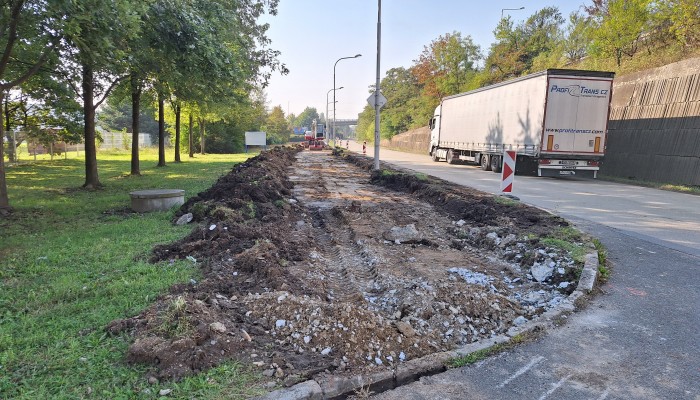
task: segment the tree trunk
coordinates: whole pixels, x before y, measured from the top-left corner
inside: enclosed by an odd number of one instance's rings
[[[181,162],[180,155],[180,146],[181,112],[181,107],[179,103],[175,107],[175,119],[176,117],[175,126],[175,155],[174,162]]]
[[[5,169],[4,156],[4,124],[0,124],[0,217],[10,212],[10,208],[7,188],[6,181]],[[0,90],[0,104],[2,104],[3,99],[5,95],[4,91]]]
[[[90,189],[94,189],[102,187],[98,177],[96,154],[95,129],[94,85],[93,69],[89,66],[84,64],[82,66],[82,83],[84,115],[85,156],[85,167],[86,179],[83,187]]]
[[[205,153],[205,122],[204,118],[199,118],[200,138],[200,152],[203,156]]]
[[[164,109],[164,95],[160,90],[158,93],[158,122],[159,130],[158,134],[159,138],[159,146],[158,167],[163,167],[166,165],[165,160],[165,132]]]
[[[193,140],[193,116],[191,112],[190,112],[189,116],[189,120],[188,141],[188,145],[189,157],[192,158],[194,157]]]
[[[5,123],[4,130],[8,144],[8,158],[10,162],[17,162],[16,153],[17,145],[13,139],[13,137],[10,133],[11,129],[11,112],[9,109],[9,102],[7,96],[4,96],[4,115]]]
[[[131,175],[140,175],[139,145],[140,121],[139,122],[140,114],[140,104],[141,90],[142,92],[140,81],[133,71],[130,78],[131,88],[132,112],[132,136],[131,169]]]

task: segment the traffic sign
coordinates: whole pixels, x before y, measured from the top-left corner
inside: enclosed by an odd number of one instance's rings
[[[377,91],[368,97],[367,101],[372,107],[376,107],[375,100],[376,98],[378,101],[379,108],[382,108],[387,102],[387,100],[380,91],[378,94],[378,100],[376,95]]]
[[[515,170],[516,156],[516,151],[504,151],[503,157],[502,176],[501,190],[505,193],[511,193],[513,184]]]

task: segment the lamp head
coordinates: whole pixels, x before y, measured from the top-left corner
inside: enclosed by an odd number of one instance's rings
[[[361,57],[361,54],[357,54],[353,57],[356,58]]]

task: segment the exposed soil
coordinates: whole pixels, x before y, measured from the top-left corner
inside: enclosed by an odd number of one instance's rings
[[[238,165],[211,188],[186,201],[177,216],[192,213],[196,226],[188,237],[176,243],[155,248],[152,260],[168,268],[170,259],[188,259],[202,270],[204,279],[174,286],[139,316],[112,322],[107,329],[112,333],[127,331],[135,338],[127,353],[128,361],[153,365],[152,374],[160,378],[177,379],[232,359],[257,365],[264,375],[290,385],[320,372],[353,373],[379,368],[390,368],[401,362],[506,332],[511,326],[533,318],[562,301],[574,288],[577,265],[564,251],[543,246],[541,238],[568,224],[546,212],[428,177],[397,171],[371,172],[368,158],[288,148],[277,148]]]

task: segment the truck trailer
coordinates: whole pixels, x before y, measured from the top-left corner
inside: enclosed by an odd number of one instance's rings
[[[516,173],[536,172],[538,176],[580,176],[596,178],[600,163],[605,153],[607,129],[614,73],[600,71],[550,69],[464,93],[444,98],[430,121],[431,137],[429,153],[434,161],[445,160],[452,165],[461,161],[479,164],[483,170],[501,172],[503,153],[507,150],[517,151]]]

